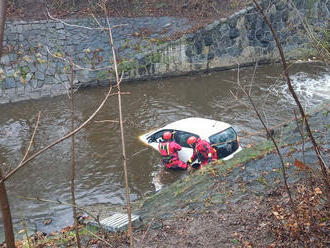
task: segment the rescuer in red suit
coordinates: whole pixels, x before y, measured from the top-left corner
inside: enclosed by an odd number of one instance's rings
[[[211,146],[209,142],[208,142],[199,138],[194,137],[196,136],[192,136],[187,139],[187,144],[193,148],[193,154],[189,160],[187,162],[188,166],[190,164],[197,159],[201,163],[199,164],[204,165],[211,162],[212,160],[216,160],[217,158],[217,153],[215,149]]]
[[[183,148],[173,140],[172,139],[172,133],[168,131],[165,131],[163,135],[163,141],[159,143],[158,149],[162,157],[162,162],[165,166],[167,168],[172,169],[185,170],[188,168],[188,164],[185,163],[179,159],[178,151],[179,151]]]

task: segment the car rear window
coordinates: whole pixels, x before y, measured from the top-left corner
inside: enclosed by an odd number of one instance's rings
[[[215,144],[220,144],[236,140],[237,139],[237,135],[233,128],[231,127],[223,131],[209,137],[210,142],[212,145]]]

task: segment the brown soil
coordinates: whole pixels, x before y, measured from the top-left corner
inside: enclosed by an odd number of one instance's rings
[[[138,233],[136,237],[138,243],[146,247],[180,247],[184,248],[193,247],[229,247],[246,246],[244,247],[254,246],[264,247],[272,243],[273,238],[266,221],[268,211],[266,211],[268,203],[256,197],[250,197],[238,203],[229,203],[224,210],[216,208],[211,210],[197,211],[188,212],[171,220],[164,221],[162,229],[156,230],[151,229]]]
[[[298,196],[296,200],[300,202],[300,208],[297,213],[299,217],[299,222],[298,226],[289,224],[295,222],[296,218],[288,206],[288,196],[284,189],[277,188],[267,192],[265,196],[247,195],[236,203],[228,202],[223,205],[217,205],[206,208],[180,212],[176,217],[164,220],[159,220],[155,219],[141,230],[134,232],[135,247],[154,248],[188,248],[192,247],[201,248],[205,247],[214,248],[245,247],[243,248],[262,247],[266,247],[270,248],[279,247],[293,248],[304,247],[328,247],[330,241],[328,236],[329,226],[324,220],[328,218],[330,212],[324,209],[313,212],[315,219],[323,219],[321,222],[315,221],[311,227],[307,216],[301,216],[307,213],[306,197],[302,195]],[[107,236],[107,241],[115,247],[120,248],[129,247],[129,239],[125,233]],[[109,247],[109,245],[97,240],[87,240],[86,247],[98,248]],[[311,194],[311,199],[322,199],[316,194]],[[299,183],[295,185],[299,188],[302,184]],[[314,204],[312,200],[310,204]]]
[[[193,32],[220,18],[227,17],[250,4],[251,0],[221,0],[217,1],[203,0],[189,0],[185,1],[179,0],[119,0],[115,1],[105,0],[101,1],[83,0],[73,0],[69,1],[61,0],[46,0],[42,1],[32,0],[13,0],[8,2],[7,15],[7,20],[37,20],[48,19],[47,9],[53,17],[60,18],[75,18],[91,16],[104,16],[104,12],[98,3],[105,2],[109,17],[152,17],[169,16],[183,18],[187,18],[192,26],[189,30],[177,32],[168,37],[169,40],[176,39],[187,33]]]
[[[228,16],[250,4],[250,0],[221,0],[217,1],[201,0],[189,0],[185,1],[179,0],[132,0],[110,1],[106,1],[110,16],[115,17],[132,17],[151,16],[155,17],[160,16],[166,16],[185,17],[196,21],[209,22],[213,20]],[[47,19],[47,15],[46,10],[48,9],[50,13],[54,16],[63,18],[67,17],[88,16],[91,14],[98,15],[103,15],[103,12],[98,4],[101,1],[81,0],[74,0],[70,1],[58,0],[59,1],[49,0],[40,1],[34,0],[11,0],[8,4],[7,18],[11,20],[43,19]]]

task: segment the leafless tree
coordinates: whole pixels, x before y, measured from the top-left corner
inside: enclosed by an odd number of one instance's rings
[[[0,182],[0,202],[4,228],[5,234],[5,241],[7,245],[8,248],[14,248],[15,246],[15,239],[13,229],[13,227],[11,213],[6,189],[4,181]],[[2,174],[2,170],[0,166],[0,181],[3,177]]]
[[[315,32],[307,20],[307,19],[297,8],[294,2],[292,0],[288,2],[295,11],[300,20],[300,22],[303,26],[309,39],[312,43],[312,44],[316,51],[319,58],[323,59],[322,60],[327,66],[329,69],[330,51],[317,36]],[[320,31],[323,32],[323,35],[326,35],[327,32],[329,32],[329,23],[328,26],[323,28],[325,29]],[[326,37],[323,38],[326,39]]]
[[[274,145],[278,156],[280,160],[284,185],[288,194],[290,202],[292,209],[296,209],[292,198],[291,192],[288,185],[287,180],[286,170],[284,160],[278,145],[273,134],[272,134],[260,112],[252,98],[251,94],[252,90],[252,87],[257,66],[257,64],[256,64],[251,82],[249,86],[249,89],[244,88],[241,84],[239,78],[239,67],[238,70],[238,75],[237,84],[239,88],[244,94],[248,99],[254,111],[261,123],[263,127],[267,134],[267,137],[269,137]]]
[[[3,218],[3,222],[5,234],[5,241],[7,245],[8,248],[14,248],[15,246],[15,239],[14,235],[13,228],[11,213],[6,188],[4,181],[1,180],[3,179],[2,170],[0,166],[0,200],[1,210]],[[3,46],[2,46],[4,34],[6,17],[7,1],[8,0],[3,0],[1,1],[0,2],[0,59],[2,56],[2,52]]]
[[[73,215],[75,230],[76,237],[76,241],[78,248],[81,248],[81,244],[80,239],[78,225],[77,212],[75,196],[75,135],[72,135],[71,138],[71,189],[72,203]],[[70,64],[71,71],[70,84],[70,100],[71,120],[71,131],[74,131],[74,113],[75,115],[74,108],[74,83],[73,85],[74,77],[74,65],[71,57]]]
[[[117,64],[116,52],[115,48],[112,34],[112,30],[109,19],[108,12],[106,6],[106,0],[101,6],[106,16],[109,38],[109,43],[112,49],[113,61],[116,78],[117,85],[118,99],[118,105],[119,119],[121,139],[122,152],[123,166],[125,178],[126,192],[126,202],[128,218],[128,232],[130,240],[130,247],[134,247],[133,236],[131,216],[130,193],[128,180],[127,165],[126,151],[124,134],[123,121],[122,105],[121,90],[120,86],[121,80],[119,77],[118,69]]]
[[[261,5],[255,0],[253,0],[254,4],[255,4],[259,11],[263,16],[272,33],[279,51],[284,71],[284,74],[287,81],[287,85],[290,92],[295,101],[296,104],[300,112],[302,120],[306,127],[307,133],[313,145],[314,150],[318,159],[326,192],[327,202],[330,207],[330,187],[328,174],[327,169],[318,145],[314,137],[312,132],[307,118],[303,107],[291,83],[291,82],[286,61],[283,50],[277,35],[271,23],[269,17],[265,13]]]

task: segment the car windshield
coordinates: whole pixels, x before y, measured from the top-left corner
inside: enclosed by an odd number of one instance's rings
[[[233,141],[237,139],[237,137],[236,133],[232,127],[229,128],[223,131],[209,137],[210,143],[213,145],[218,145]]]

